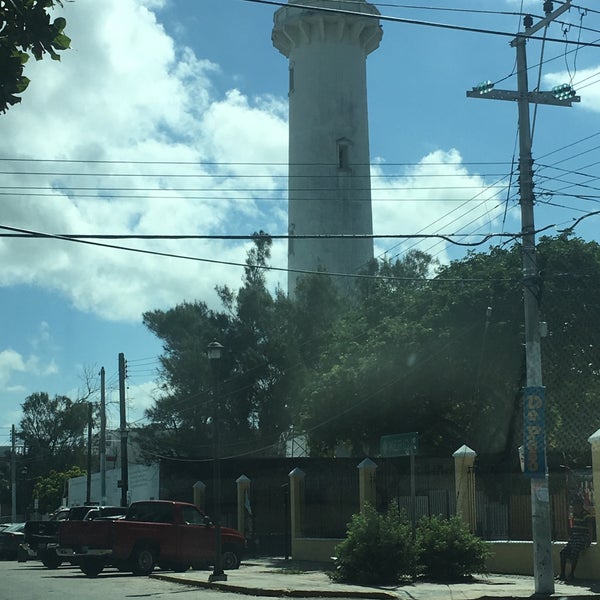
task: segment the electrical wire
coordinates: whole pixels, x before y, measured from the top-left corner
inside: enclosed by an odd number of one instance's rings
[[[500,36],[513,38],[519,34],[516,33],[503,31],[449,24],[387,16],[357,11],[302,5],[291,2],[286,2],[275,0],[240,0],[246,2],[289,8],[296,8],[305,11],[310,11],[334,14],[340,14],[378,20],[386,22],[390,22],[449,30]],[[555,42],[569,45],[578,43],[558,38],[545,38],[549,42]],[[586,47],[600,47],[600,44],[596,42],[581,42],[580,45]],[[528,39],[535,40],[541,40],[541,37],[532,34]]]

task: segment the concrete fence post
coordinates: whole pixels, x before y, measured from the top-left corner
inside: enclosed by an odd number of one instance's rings
[[[302,515],[303,511],[304,493],[304,482],[305,474],[300,468],[295,468],[289,473],[290,485],[290,513],[292,552],[292,556],[294,556],[294,547],[296,538],[302,537],[303,529]]]
[[[367,503],[376,508],[376,470],[379,466],[370,459],[366,457],[357,467],[359,471],[359,489],[360,513],[364,512],[364,508]]]
[[[236,480],[237,490],[237,528],[239,532],[246,536],[248,529],[248,518],[252,516],[249,494],[249,490],[251,481],[246,475],[242,475]]]
[[[469,528],[471,532],[475,532],[476,526],[475,482],[474,462],[477,455],[475,451],[464,444],[456,451],[453,454],[455,469],[456,516],[457,514]]]
[[[196,507],[200,510],[204,512],[205,508],[205,499],[206,485],[202,481],[198,481],[193,484],[193,502]]]

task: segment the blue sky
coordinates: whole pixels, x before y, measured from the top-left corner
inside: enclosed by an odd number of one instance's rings
[[[26,65],[31,82],[21,104],[0,117],[1,225],[54,234],[248,234],[261,229],[273,234],[286,233],[287,61],[270,43],[274,6],[241,0],[104,0],[77,0],[54,12],[66,16],[72,44],[60,63],[47,60]],[[474,242],[483,234],[519,231],[520,214],[511,162],[516,158],[517,108],[512,102],[466,99],[466,90],[488,78],[503,89],[516,89],[515,53],[506,36],[451,30],[384,20],[382,46],[367,59],[375,234],[459,234]],[[29,394],[40,391],[78,397],[84,389],[85,376],[106,368],[110,407],[109,424],[118,424],[116,381],[118,352],[128,359],[128,420],[135,423],[152,400],[161,345],[142,325],[142,312],[200,298],[217,309],[216,284],[240,285],[241,267],[50,240],[1,238],[0,298],[3,306],[0,333],[0,445],[8,439],[9,427],[20,420],[20,405]],[[530,89],[548,90],[557,83],[572,82],[583,101],[572,108],[540,106],[536,112],[533,145],[537,185],[536,225],[554,233],[596,209],[600,129],[600,47],[528,42]],[[542,16],[542,0],[427,0],[378,3],[382,16],[513,33],[521,29],[520,11]],[[120,246],[242,264],[248,242],[120,240]],[[588,43],[600,41],[600,15],[594,2],[582,0],[548,29],[548,37]],[[396,257],[416,245],[444,261],[463,256],[466,250],[426,237],[420,241],[377,240],[376,253]],[[577,235],[596,240],[598,217],[592,216],[576,226]],[[272,265],[286,267],[286,250],[283,242],[274,244]],[[284,286],[284,275],[273,273],[269,283]]]

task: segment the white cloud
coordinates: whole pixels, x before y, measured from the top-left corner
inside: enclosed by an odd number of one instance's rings
[[[10,381],[12,376],[16,372],[23,372],[26,370],[24,358],[17,352],[11,349],[0,351],[0,386],[6,387]]]
[[[57,374],[58,372],[58,367],[53,359],[46,363],[43,362],[41,358],[35,355],[32,355],[27,358],[25,365],[25,371],[29,374],[42,377]]]
[[[477,242],[484,235],[498,229],[491,225],[501,217],[507,181],[488,182],[478,175],[470,174],[462,163],[462,157],[455,148],[447,152],[440,150],[431,153],[423,158],[417,165],[407,168],[402,175],[389,176],[384,163],[376,164],[372,170],[374,232],[378,234],[397,233],[428,236],[439,234],[463,234],[462,242]],[[401,239],[377,240],[376,254],[394,258],[415,247],[428,252],[442,261],[447,261],[447,244],[439,238]]]
[[[127,390],[127,407],[128,411],[127,420],[131,423],[143,419],[144,411],[154,405],[154,400],[158,397],[159,391],[153,381],[149,381],[138,385],[128,385]]]
[[[25,374],[37,377],[51,375],[57,373],[57,366],[53,359],[45,364],[40,357],[33,354],[26,357],[12,349],[7,349],[0,352],[0,386],[4,388],[12,388],[17,389],[21,387],[20,385],[13,385],[12,380],[16,374]]]
[[[27,73],[32,82],[19,105],[2,117],[3,156],[18,158],[69,159],[88,161],[137,161],[132,163],[70,162],[7,163],[15,173],[4,183],[23,189],[3,211],[1,224],[48,233],[192,234],[253,233],[252,220],[271,232],[285,230],[285,206],[271,202],[267,209],[254,200],[253,188],[264,187],[270,196],[283,182],[272,179],[283,167],[264,169],[260,187],[250,178],[232,180],[240,169],[219,164],[229,162],[284,163],[288,152],[284,102],[269,97],[251,100],[235,89],[223,98],[216,97],[210,79],[219,67],[196,56],[191,49],[178,47],[151,11],[164,5],[164,1],[106,0],[99,11],[95,2],[66,3],[64,10],[73,44],[59,63],[48,60],[28,64]],[[56,240],[0,240],[0,285],[32,284],[56,291],[80,310],[100,315],[104,319],[139,321],[142,311],[170,306],[185,299],[199,298],[214,300],[214,282],[238,286],[241,269],[109,249]],[[114,244],[157,252],[243,263],[248,244],[210,241],[125,241]],[[231,177],[222,177],[224,168]],[[25,175],[33,171],[47,174]]]
[[[50,324],[45,321],[39,322],[38,330],[35,336],[30,340],[30,344],[34,351],[40,351],[40,349],[50,349],[54,350],[55,348]]]

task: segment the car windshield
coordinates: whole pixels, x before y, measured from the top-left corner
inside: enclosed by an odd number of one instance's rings
[[[24,527],[24,523],[19,523],[21,524],[14,524],[10,525],[1,531],[0,533],[7,533],[18,532],[23,531]]]

